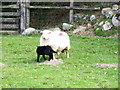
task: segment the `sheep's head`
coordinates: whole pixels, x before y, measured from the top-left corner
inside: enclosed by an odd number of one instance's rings
[[[43,40],[48,40],[52,32],[53,31],[46,30],[39,32],[43,35],[41,36]]]

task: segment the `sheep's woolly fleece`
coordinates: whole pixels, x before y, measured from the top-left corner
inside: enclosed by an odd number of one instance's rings
[[[56,66],[60,64],[64,64],[63,63],[61,59],[57,59],[53,60],[47,61],[40,63],[39,64],[51,65]]]

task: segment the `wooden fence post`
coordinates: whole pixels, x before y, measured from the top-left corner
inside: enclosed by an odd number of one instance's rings
[[[25,11],[26,13],[25,6],[25,0],[20,0],[20,33],[22,33],[26,28],[26,14]]]
[[[0,23],[0,31],[2,31],[2,23]],[[0,17],[2,20],[2,13],[0,13]],[[0,2],[0,6],[2,6],[2,2]],[[0,8],[0,12],[2,12],[2,8]],[[0,21],[1,21],[1,20],[0,19]]]
[[[30,0],[20,0],[20,33],[22,33],[25,29],[29,27],[30,15],[29,16],[30,11],[29,13],[29,7],[28,9]]]
[[[70,0],[70,6],[71,10],[70,8],[69,19],[70,23],[73,24],[73,8],[74,0]]]
[[[29,26],[30,20],[30,13],[29,8],[30,4],[30,0],[26,0],[26,28],[30,27]]]

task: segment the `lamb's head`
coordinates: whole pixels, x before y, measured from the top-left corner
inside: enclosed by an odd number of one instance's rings
[[[43,30],[45,31],[41,31],[42,35],[43,36],[41,36],[43,40],[48,40],[52,32],[53,31],[47,30]]]

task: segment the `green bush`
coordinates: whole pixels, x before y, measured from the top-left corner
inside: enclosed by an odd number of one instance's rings
[[[77,21],[76,19],[76,24],[79,25],[80,25],[84,22],[83,21],[82,19],[78,19]]]
[[[71,30],[76,29],[76,26],[73,26],[69,29]]]

